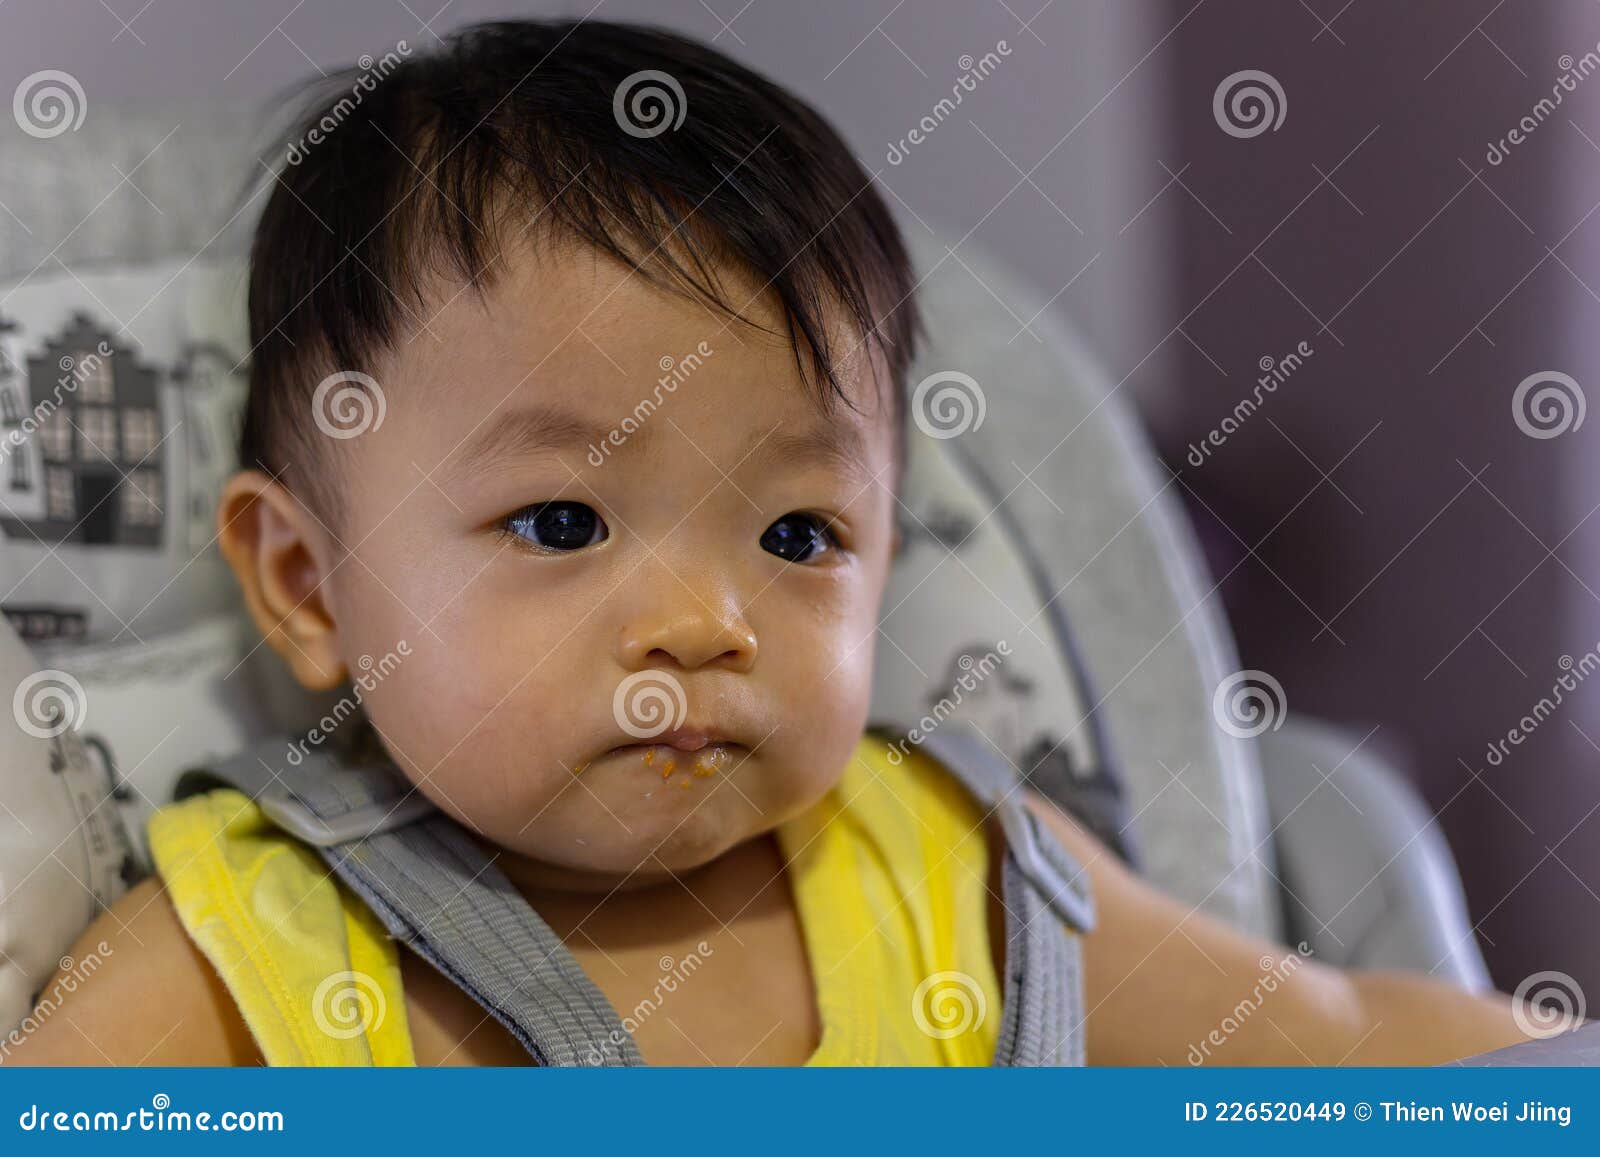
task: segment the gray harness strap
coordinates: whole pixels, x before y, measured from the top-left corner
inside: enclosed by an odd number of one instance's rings
[[[1026,807],[1020,774],[988,742],[968,731],[951,726],[929,733],[923,744],[999,821],[1007,843],[1002,865],[1002,900],[1005,910],[1006,940],[1002,1020],[994,1063],[1009,1066],[1075,1066],[1084,1064],[1084,1022],[1081,948],[1077,935],[1093,930],[1096,918],[1084,870]]]
[[[503,1024],[541,1065],[643,1065],[643,1059],[617,1015],[559,938],[459,824],[433,807],[392,765],[344,765],[331,752],[302,750],[299,764],[284,766],[289,746],[280,740],[260,745],[211,769],[184,773],[175,793],[177,799],[223,782],[245,792],[282,828],[316,848],[333,871],[370,906],[391,934],[411,947]],[[929,735],[924,745],[997,818],[1005,837],[1002,878],[1006,941],[1002,1020],[994,1062],[998,1065],[1077,1065],[1083,1063],[1082,957],[1077,934],[1092,930],[1096,918],[1083,870],[1025,807],[1019,773],[981,738],[952,725]]]
[[[329,866],[373,910],[390,933],[416,951],[506,1027],[541,1065],[643,1065],[643,1058],[611,1006],[558,937],[461,826],[435,808],[395,770],[386,766],[348,767],[320,751],[306,755],[299,767],[280,767],[288,748],[282,740],[260,746],[205,772],[185,774],[178,786],[178,798],[222,781],[251,795],[269,818],[317,849]]]

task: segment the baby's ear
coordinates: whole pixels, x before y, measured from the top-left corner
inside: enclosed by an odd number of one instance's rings
[[[328,562],[328,537],[316,517],[283,485],[260,470],[243,470],[225,484],[218,507],[219,544],[240,585],[251,616],[268,643],[284,658],[301,684],[313,691],[332,689],[345,681],[347,673],[339,654],[337,628],[329,609],[324,584]]]

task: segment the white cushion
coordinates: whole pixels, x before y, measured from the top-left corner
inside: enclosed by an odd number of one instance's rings
[[[27,1011],[29,998],[98,909],[150,869],[143,828],[150,811],[166,802],[181,770],[235,752],[263,734],[289,727],[307,708],[241,611],[232,580],[215,546],[215,501],[221,482],[235,466],[245,349],[238,265],[178,258],[121,268],[41,270],[0,291],[0,609],[9,625],[0,646],[0,949],[11,962],[0,975],[0,1033]],[[88,708],[59,736],[32,735],[11,709],[15,689],[40,667],[51,673],[34,690],[64,687]],[[154,412],[154,451],[147,433],[130,458],[121,453],[130,410]],[[60,500],[72,505],[66,518],[51,517],[52,471]],[[49,431],[53,413],[69,416],[59,443]]]
[[[46,982],[67,950],[100,909],[122,894],[139,872],[120,812],[111,798],[111,774],[99,754],[81,741],[79,729],[93,720],[86,693],[69,674],[40,669],[13,631],[0,622],[0,831],[0,1034],[7,1032],[31,1010],[36,990]]]

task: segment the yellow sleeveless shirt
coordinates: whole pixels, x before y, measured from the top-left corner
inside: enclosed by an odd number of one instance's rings
[[[994,1056],[1002,997],[988,939],[988,856],[982,809],[938,763],[914,750],[895,766],[882,739],[865,736],[838,784],[812,809],[777,829],[816,987],[823,1036],[807,1065],[988,1065]],[[218,788],[161,809],[149,820],[148,837],[157,869],[184,926],[230,990],[268,1065],[415,1065],[403,996],[398,946],[371,911],[328,869],[317,852],[276,827],[246,795],[232,788]]]

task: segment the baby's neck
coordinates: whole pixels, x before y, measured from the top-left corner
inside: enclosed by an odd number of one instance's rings
[[[516,890],[564,940],[580,929],[591,937],[614,923],[620,928],[676,925],[683,929],[703,923],[714,929],[732,920],[763,896],[773,883],[783,884],[783,861],[775,839],[768,833],[736,846],[714,860],[687,873],[640,870],[628,875],[579,872],[508,851],[474,835]],[[786,887],[773,890],[786,895]]]

